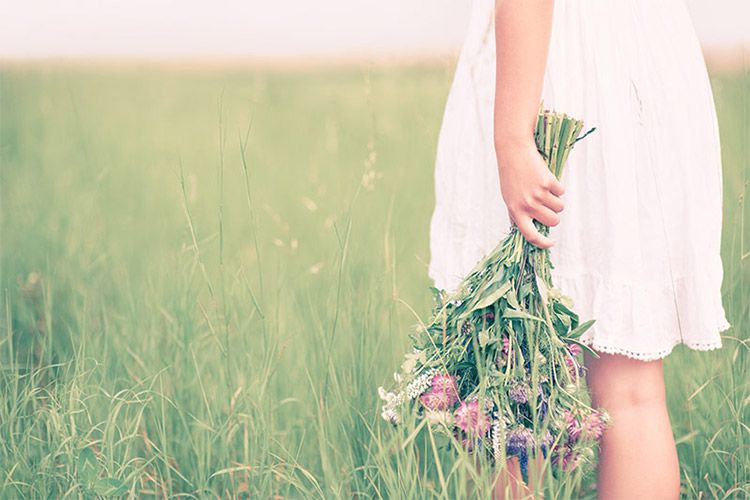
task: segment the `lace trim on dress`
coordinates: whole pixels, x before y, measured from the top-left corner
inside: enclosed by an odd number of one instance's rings
[[[609,354],[623,355],[629,358],[642,361],[652,361],[664,358],[671,353],[676,345],[682,344],[691,349],[699,351],[706,351],[718,349],[722,347],[722,341],[705,343],[681,342],[678,338],[669,348],[654,352],[636,352],[614,346],[605,345],[591,339],[580,340],[584,344],[597,351]],[[720,332],[726,330],[721,328]]]
[[[641,348],[637,350],[620,345],[616,336],[602,332],[598,334],[592,331],[585,334],[579,341],[597,351],[609,354],[623,355],[629,358],[644,361],[651,361],[664,358],[671,353],[676,345],[682,344],[691,349],[698,351],[707,351],[722,348],[722,339],[716,332],[720,334],[731,327],[724,314],[723,309],[718,312],[718,319],[713,321],[709,320],[703,322],[703,327],[694,325],[689,336],[679,336],[668,339],[663,336],[657,335],[653,337],[655,345],[645,349]],[[556,276],[558,281],[564,281],[563,290],[577,291],[587,297],[600,296],[606,292],[607,286],[581,286],[581,277],[589,273],[582,273],[573,277]],[[448,278],[442,268],[432,267],[431,275],[437,287],[446,290],[442,285],[446,283],[453,283],[457,280]],[[618,322],[615,331],[631,331],[635,328],[643,328],[635,326],[632,322],[627,326]],[[632,342],[633,338],[622,336],[622,342]],[[700,338],[711,339],[701,342]],[[637,288],[631,284],[628,288]],[[666,331],[663,326],[659,331]],[[599,324],[600,329],[605,324]],[[591,316],[596,317],[596,313]]]

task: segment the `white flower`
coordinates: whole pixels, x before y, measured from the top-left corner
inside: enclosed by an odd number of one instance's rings
[[[395,394],[391,392],[386,392],[384,388],[381,386],[377,388],[379,396],[382,400],[383,400],[387,402],[390,401]]]
[[[381,413],[382,418],[390,423],[394,424],[398,424],[400,421],[400,416],[395,410],[388,408],[384,407]]]
[[[409,399],[415,399],[429,389],[432,383],[432,379],[436,372],[434,369],[430,369],[413,380],[412,382],[407,385],[406,392]]]
[[[393,392],[388,392],[382,387],[378,387],[378,392],[380,399],[384,401],[385,403],[382,408],[381,414],[382,418],[391,423],[398,423],[400,420],[400,415],[394,410],[404,402],[404,392],[395,393]]]
[[[434,425],[441,424],[451,428],[454,422],[454,418],[452,412],[444,411],[432,411],[428,410],[425,414],[425,418],[429,423]]]
[[[506,417],[500,418],[498,413],[495,412],[491,429],[491,433],[493,456],[497,459],[499,459],[505,442],[505,431],[508,424]]]

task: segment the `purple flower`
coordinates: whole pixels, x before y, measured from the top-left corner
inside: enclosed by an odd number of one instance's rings
[[[511,382],[510,387],[508,391],[508,395],[511,400],[519,404],[524,404],[528,402],[530,394],[530,390],[529,386],[525,383],[519,380],[515,380]]]
[[[576,356],[581,353],[581,348],[578,344],[570,343],[567,347],[568,350],[571,355],[575,357]]]
[[[571,441],[576,442],[579,438],[582,430],[581,425],[576,415],[574,415],[571,411],[567,410],[563,413],[563,418],[565,423],[565,427]]]
[[[458,400],[458,390],[455,377],[450,375],[435,375],[432,380],[431,388],[432,392],[444,394],[454,403]]]
[[[586,416],[582,423],[581,435],[583,439],[592,440],[599,440],[607,426],[608,418],[606,414],[596,410],[594,410]]]
[[[547,415],[549,408],[549,406],[546,398],[542,395],[542,400],[539,406],[539,410],[538,417],[540,421],[543,421]]]
[[[540,446],[545,458],[549,449],[551,448],[554,442],[554,438],[551,432],[547,430],[544,435],[541,439],[541,443]]]
[[[508,432],[506,439],[506,451],[508,455],[524,456],[526,453],[527,448],[534,446],[534,439],[532,431],[522,426],[518,426]]]
[[[462,401],[454,415],[456,424],[459,428],[471,436],[481,436],[486,434],[490,427],[490,418],[479,406],[478,400],[474,399],[469,401]]]
[[[577,467],[580,461],[580,454],[572,449],[568,444],[556,448],[552,456],[551,461],[553,465],[558,467],[567,472],[571,471]]]
[[[449,406],[447,398],[444,395],[436,394],[432,392],[426,392],[419,397],[420,401],[427,409],[435,411],[441,411],[447,409]]]
[[[565,426],[571,443],[581,440],[595,441],[600,439],[607,426],[609,419],[608,415],[604,412],[596,410],[580,416],[578,412],[574,414],[566,410],[564,413]]]
[[[434,411],[443,411],[447,410],[455,404],[458,400],[458,390],[455,377],[448,375],[435,375],[432,379],[430,391],[425,393],[420,396],[420,402],[427,408]]]

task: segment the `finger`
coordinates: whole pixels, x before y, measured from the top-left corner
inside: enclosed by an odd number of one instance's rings
[[[539,232],[534,225],[531,218],[524,216],[522,217],[517,217],[516,224],[519,230],[528,242],[540,248],[546,249],[551,247],[554,243],[550,238],[546,237]]]
[[[547,189],[553,194],[557,196],[561,196],[564,194],[565,190],[563,186],[558,179],[553,177]]]
[[[555,226],[560,223],[560,218],[558,214],[548,208],[544,206],[537,206],[532,215],[534,219],[547,226]]]
[[[540,200],[544,206],[557,213],[562,212],[564,208],[564,204],[562,200],[557,196],[548,191],[540,196]]]

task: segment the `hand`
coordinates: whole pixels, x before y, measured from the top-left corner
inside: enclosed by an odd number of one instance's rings
[[[563,187],[549,168],[531,140],[528,144],[497,146],[500,187],[510,218],[529,242],[541,248],[549,248],[554,245],[554,241],[540,233],[533,223],[533,219],[547,226],[556,226],[560,220],[559,214],[564,206],[560,196],[565,192]]]

